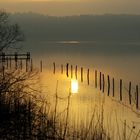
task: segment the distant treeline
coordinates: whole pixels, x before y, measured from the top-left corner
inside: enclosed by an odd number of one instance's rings
[[[12,15],[11,16],[12,20],[17,22],[22,28],[27,38],[30,39],[47,40],[51,41],[66,40],[92,41],[139,41],[140,37],[140,15],[83,15],[79,16],[61,17],[55,17],[32,13],[17,13]]]

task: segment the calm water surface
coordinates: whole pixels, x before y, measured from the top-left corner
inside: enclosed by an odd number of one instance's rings
[[[132,91],[135,95],[135,86],[136,84],[140,86],[140,48],[140,43],[108,43],[86,42],[39,42],[35,43],[29,42],[25,45],[31,50],[36,66],[39,67],[39,61],[42,60],[43,62],[43,73],[41,73],[41,84],[42,94],[47,97],[50,101],[52,106],[52,112],[55,104],[55,98],[56,90],[58,95],[61,99],[59,100],[59,104],[57,109],[59,114],[64,111],[67,105],[67,97],[70,91],[71,86],[71,77],[67,78],[65,72],[61,75],[60,65],[68,63],[73,66],[78,65],[78,93],[71,95],[70,103],[70,107],[69,124],[77,129],[80,129],[81,125],[88,127],[92,116],[96,109],[96,116],[94,121],[96,122],[99,114],[101,113],[103,107],[104,119],[104,124],[106,128],[107,132],[112,132],[112,137],[116,137],[113,139],[119,139],[118,133],[121,133],[120,135],[124,135],[122,133],[124,123],[125,120],[127,124],[127,137],[131,131],[133,126],[135,126],[134,134],[137,134],[140,128],[140,111],[135,109],[135,103],[132,104],[132,106],[129,106],[128,97],[128,82],[132,80]],[[95,69],[102,72],[106,75],[109,74],[111,78],[115,77],[115,97],[113,98],[107,96],[107,87],[104,94],[98,88],[96,89],[94,85],[94,71]],[[123,102],[119,102],[119,83],[118,81],[121,77],[123,80]],[[84,81],[82,84],[80,81],[80,66],[84,67]],[[87,85],[86,74],[88,67],[90,70],[90,85]],[[53,62],[56,62],[56,75],[53,74]],[[57,81],[58,83],[57,91],[56,89]],[[135,137],[131,135],[132,139]],[[104,86],[106,87],[106,82]]]

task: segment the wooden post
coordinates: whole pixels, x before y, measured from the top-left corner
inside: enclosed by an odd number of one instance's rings
[[[28,60],[26,58],[26,72],[28,72]]]
[[[26,58],[29,62],[30,58],[30,52],[27,52],[26,56],[28,57]]]
[[[104,74],[102,75],[103,81],[103,89],[102,90],[104,94],[105,83]]]
[[[139,102],[138,89],[138,85],[136,85],[136,109],[140,108],[139,107]]]
[[[42,59],[40,62],[40,71],[41,73],[43,69],[42,66]]]
[[[11,56],[10,59],[10,70],[11,68],[11,64],[12,66],[11,60]]]
[[[3,76],[3,80],[5,77],[5,68],[6,67],[2,66],[3,70],[2,68]]]
[[[97,88],[97,70],[95,70],[95,88]]]
[[[53,74],[55,74],[56,68],[55,62],[53,62]]]
[[[75,77],[77,80],[77,66],[76,64],[75,71]]]
[[[22,65],[22,59],[20,62],[20,67],[22,71],[23,65],[22,67],[23,63]]]
[[[41,73],[43,69],[42,60],[40,62],[40,71]]]
[[[122,79],[120,79],[120,101],[122,101]]]
[[[131,82],[129,82],[129,102],[131,106]]]
[[[63,64],[61,64],[61,74],[63,74]]]
[[[5,62],[5,53],[2,53],[2,66],[4,66]]]
[[[15,60],[15,70],[17,70],[17,60]]]
[[[30,63],[31,69],[31,73],[33,70],[33,62],[31,58],[31,65]]]
[[[89,68],[87,71],[87,83],[89,86]]]
[[[100,74],[99,79],[100,91],[102,87],[100,86],[102,86],[101,79],[101,71]]]
[[[113,98],[115,95],[115,82],[113,77],[112,81],[112,85],[113,89],[112,88],[113,92]]]
[[[73,78],[73,66],[71,64],[71,78]]]
[[[108,97],[110,94],[110,79],[109,75],[107,75],[108,83]]]
[[[81,82],[83,82],[83,68],[81,66]]]
[[[18,55],[19,54],[15,53],[15,68],[17,71],[18,64],[17,66]]]
[[[66,74],[68,78],[69,76],[69,64],[67,62],[66,67]]]
[[[6,57],[6,58],[7,70],[9,66],[8,60],[8,57]]]

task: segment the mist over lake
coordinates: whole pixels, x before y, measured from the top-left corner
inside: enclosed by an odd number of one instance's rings
[[[103,15],[89,15],[71,16],[59,17],[42,15],[29,12],[30,13],[19,13],[11,15],[12,20],[18,23],[21,27],[24,32],[26,37],[28,40],[35,39],[41,41],[66,41],[70,40],[85,41],[109,41],[114,42],[112,41],[123,42],[139,42],[140,28],[139,23],[140,25],[140,16],[138,15],[113,15],[109,14]]]
[[[23,50],[28,50],[32,52],[33,57],[40,57],[49,62],[57,60],[58,63],[66,62],[70,62],[74,64],[84,65],[86,67],[92,67],[97,68],[107,73],[110,73],[115,76],[121,77],[127,80],[131,80],[137,82],[139,85],[139,72],[140,68],[139,64],[140,58],[140,43],[139,39],[140,33],[140,15],[86,15],[80,16],[58,17],[44,16],[44,15],[32,13],[19,13],[11,15],[11,20],[15,21],[21,25],[21,29],[25,32],[25,41],[23,44]]]

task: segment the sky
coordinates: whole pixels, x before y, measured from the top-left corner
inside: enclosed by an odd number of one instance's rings
[[[32,12],[39,13],[47,15],[56,16],[63,16],[80,15],[95,14],[93,15],[106,14],[140,14],[140,0],[0,0],[0,9],[4,9],[9,12]]]

